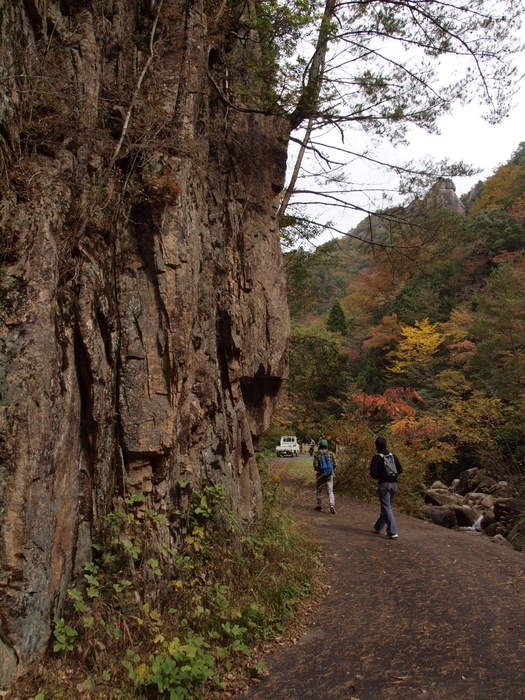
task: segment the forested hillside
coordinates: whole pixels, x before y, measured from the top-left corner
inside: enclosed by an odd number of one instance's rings
[[[424,198],[409,207],[389,210],[365,220],[350,236],[323,245],[313,251],[297,250],[287,254],[288,285],[294,324],[287,398],[282,403],[278,418],[299,433],[316,437],[323,433],[347,448],[349,468],[345,479],[359,490],[357,471],[362,476],[373,433],[385,432],[411,469],[411,483],[415,490],[435,477],[450,479],[469,467],[483,467],[499,479],[512,479],[525,473],[525,430],[523,423],[525,400],[525,144],[521,144],[510,160],[460,201],[450,181],[439,181]]]

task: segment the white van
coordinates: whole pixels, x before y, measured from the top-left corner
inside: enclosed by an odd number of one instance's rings
[[[282,436],[280,440],[280,444],[275,449],[276,456],[281,457],[291,456],[292,457],[300,455],[300,447],[296,436]]]

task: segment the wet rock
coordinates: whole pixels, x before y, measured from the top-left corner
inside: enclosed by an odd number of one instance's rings
[[[484,530],[484,534],[490,537],[495,535],[500,534],[504,536],[508,533],[508,529],[503,523],[495,521],[487,526]]]
[[[454,509],[458,526],[468,527],[472,526],[479,520],[480,516],[479,511],[472,507],[468,505],[455,505]],[[479,528],[481,531],[482,527]]]
[[[484,529],[496,521],[493,508],[486,509],[483,515],[483,522],[482,524]]]
[[[515,495],[525,489],[524,480],[515,479],[512,484],[503,480],[498,481],[481,469],[473,468],[461,473],[459,478],[454,480],[449,488],[441,481],[435,481],[430,488],[425,491],[424,496],[426,505],[421,512],[422,517],[435,523],[447,527],[458,527],[463,530],[483,532],[491,537],[495,535],[512,538],[513,545],[520,550],[525,548],[525,500]]]
[[[421,515],[424,519],[441,526],[449,528],[454,528],[458,526],[458,523],[455,509],[453,507],[434,505],[424,505],[421,510]]]

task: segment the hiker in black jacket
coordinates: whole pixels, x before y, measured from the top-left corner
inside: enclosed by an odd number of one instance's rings
[[[387,536],[391,539],[398,539],[397,527],[392,508],[394,497],[397,490],[397,477],[403,470],[397,456],[388,451],[386,441],[383,437],[378,437],[375,442],[377,452],[372,459],[370,465],[370,474],[372,478],[378,481],[378,493],[381,507],[380,514],[374,526],[374,532],[379,534],[384,526],[387,525]]]

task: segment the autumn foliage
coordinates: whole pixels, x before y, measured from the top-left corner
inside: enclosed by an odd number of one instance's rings
[[[301,332],[292,345],[300,375],[309,376],[308,383],[314,388],[317,376],[324,376],[323,387],[333,386],[325,396],[305,404],[298,393],[289,394],[289,416],[303,416],[294,427],[299,433],[306,418],[311,432],[329,435],[343,452],[348,471],[342,470],[338,478],[358,495],[367,497],[366,468],[376,434],[384,434],[409,468],[407,479],[415,493],[425,481],[442,475],[451,477],[467,467],[482,466],[501,479],[525,473],[525,305],[525,145],[521,145],[513,158],[466,199],[466,215],[419,207],[412,230],[407,216],[398,229],[390,224],[387,237],[394,247],[367,247],[350,239],[339,241],[340,258],[332,250],[330,264],[323,271],[322,251],[313,253],[317,267],[310,267],[310,273],[332,279],[331,296],[314,308],[307,303],[297,305],[295,317]],[[331,338],[332,350],[320,339],[325,355],[317,353],[319,368],[309,375],[305,367],[310,364],[301,336],[310,328],[309,343],[315,346],[315,335],[337,301],[344,313],[348,333]],[[332,374],[335,356],[345,389],[343,397],[338,377]],[[291,375],[290,386],[297,385],[297,378]],[[381,228],[375,239],[381,241]]]

